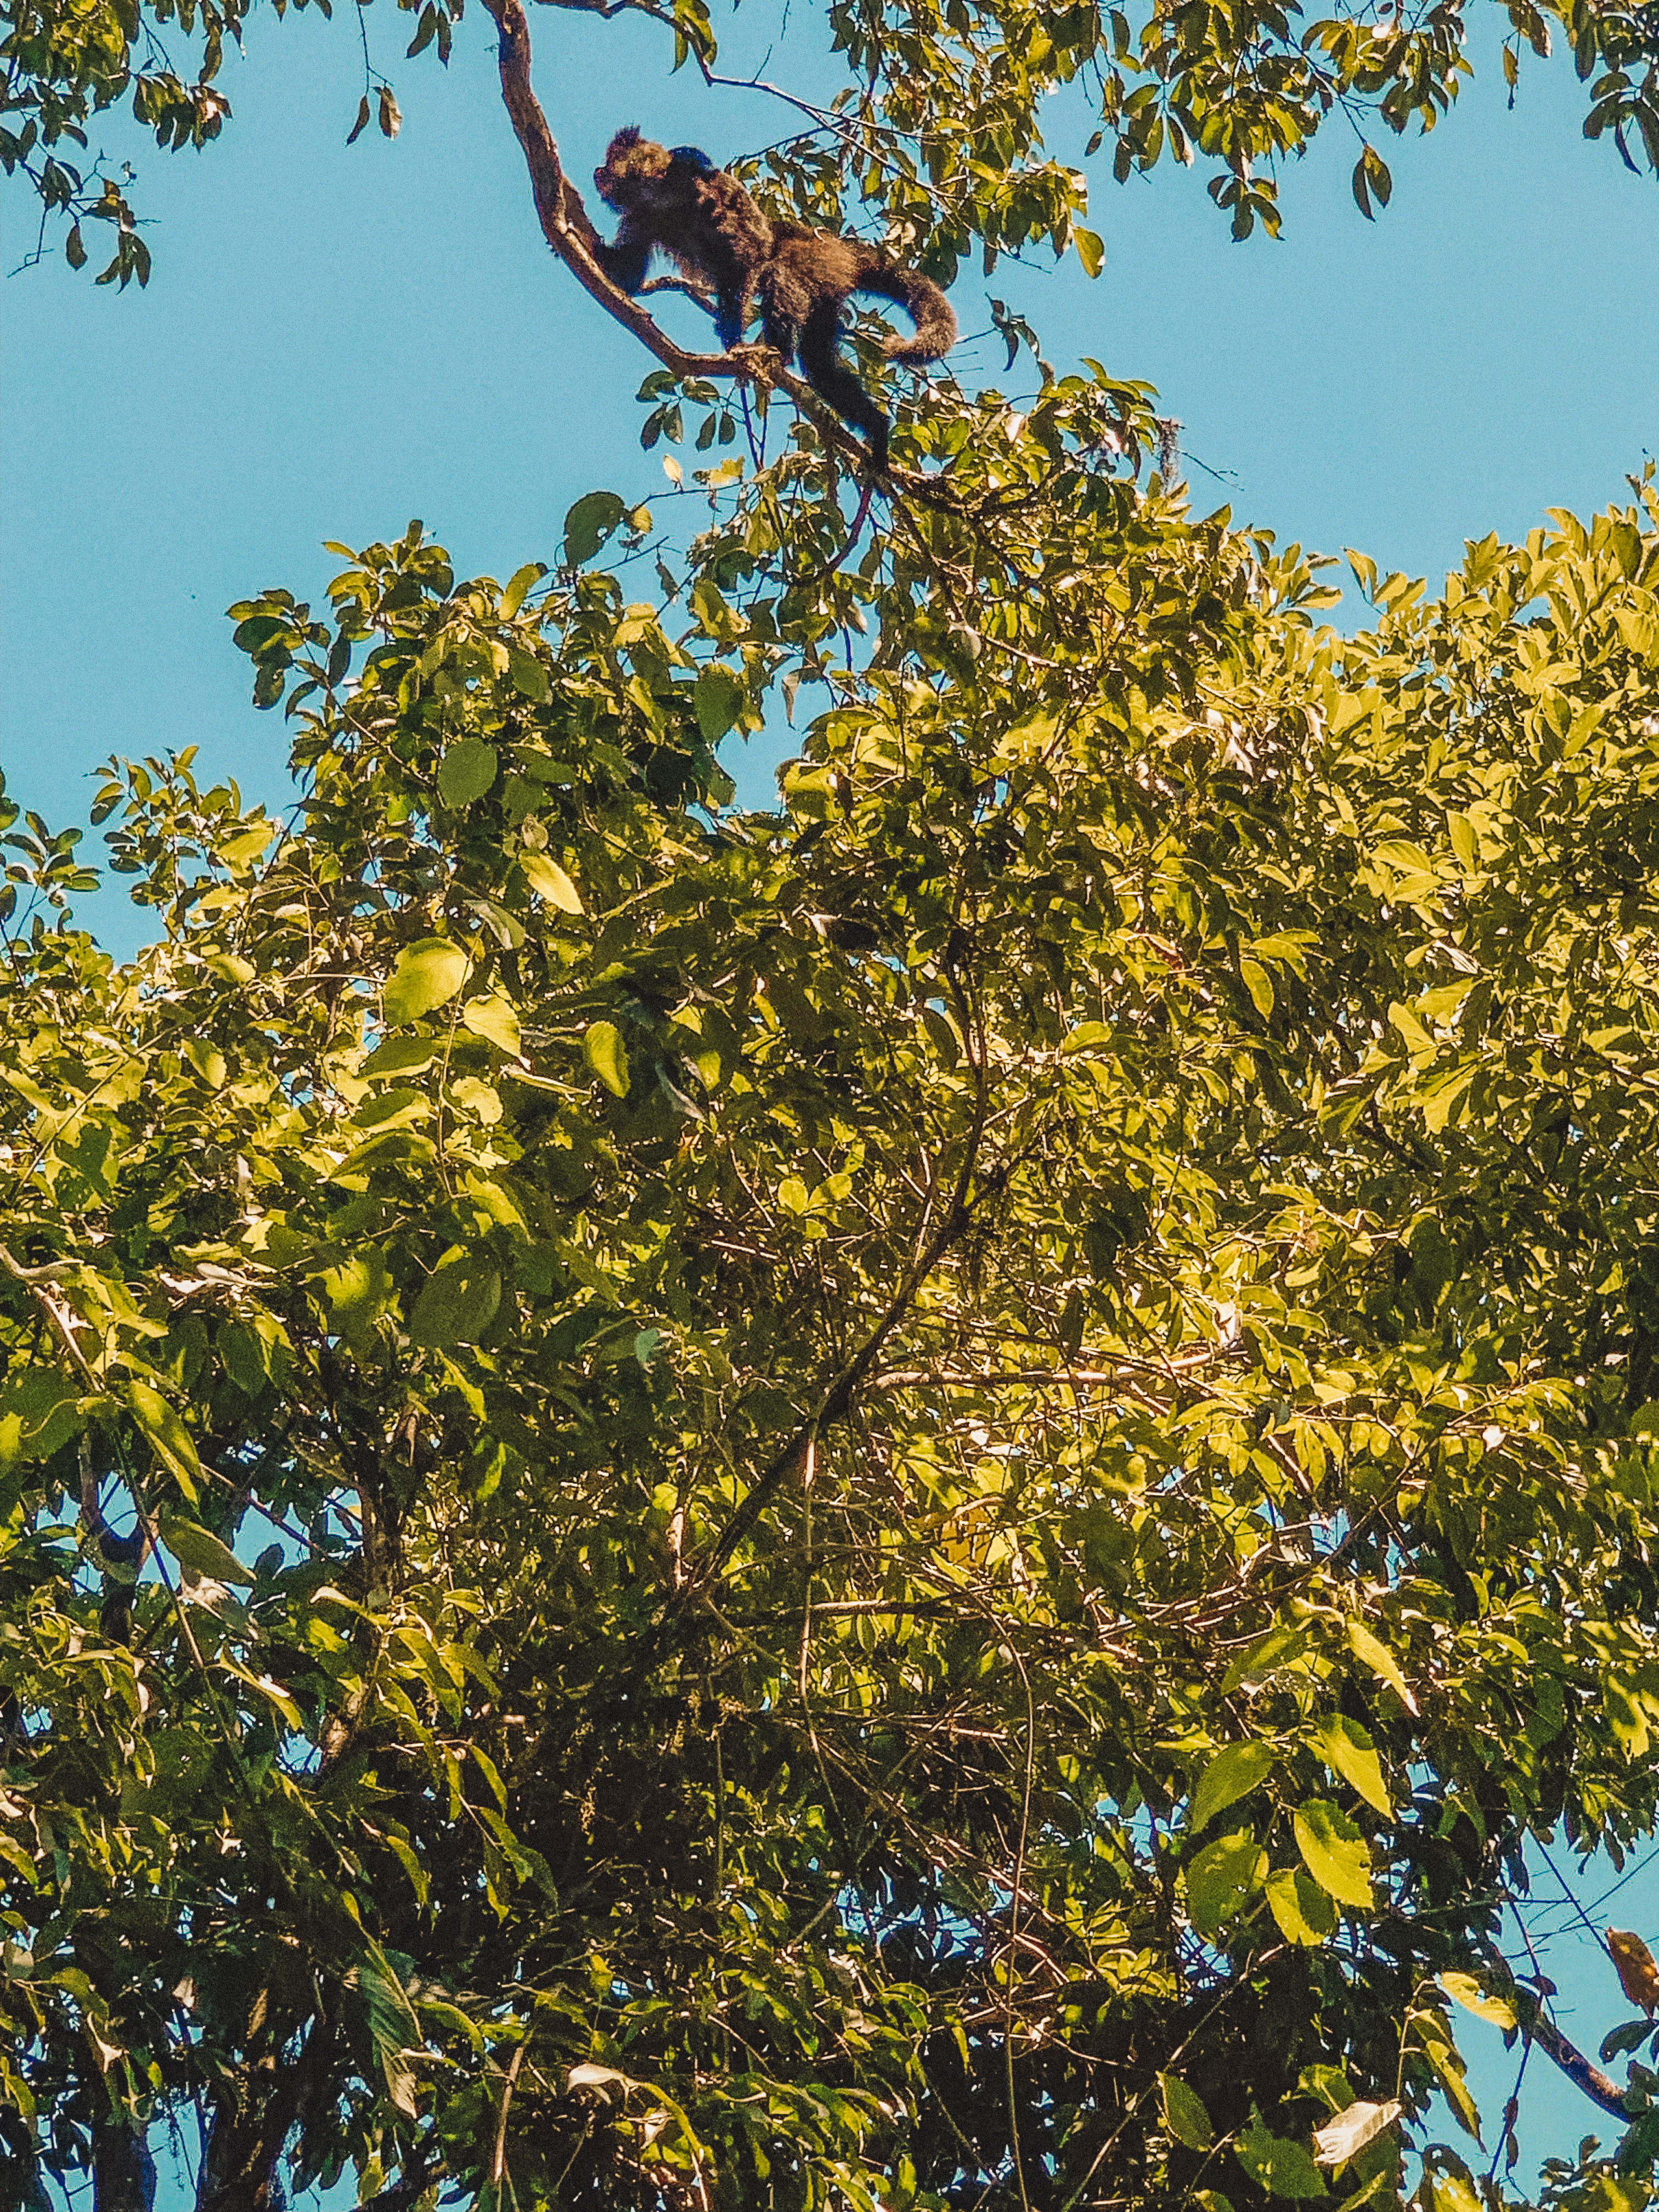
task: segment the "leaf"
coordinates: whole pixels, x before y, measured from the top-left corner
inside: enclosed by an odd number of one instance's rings
[[[418,1345],[437,1349],[475,1340],[494,1317],[500,1304],[501,1285],[498,1271],[483,1258],[464,1258],[442,1263],[430,1276],[417,1298],[410,1322],[410,1336]]]
[[[1267,1856],[1250,1832],[1244,1829],[1219,1838],[1200,1850],[1187,1869],[1186,1879],[1188,1911],[1194,1926],[1203,1934],[1212,1934],[1237,1913],[1267,1877]]]
[[[457,810],[483,796],[495,783],[498,769],[498,754],[495,746],[477,738],[465,738],[451,745],[443,755],[437,773],[438,790],[447,806]]]
[[[1314,2157],[1319,2164],[1334,2166],[1349,2162],[1360,2149],[1398,2120],[1404,2108],[1397,2100],[1381,2103],[1358,2100],[1313,2134]]]
[[[1463,2008],[1507,2030],[1514,2030],[1519,2023],[1515,2004],[1506,1997],[1488,1995],[1477,1978],[1462,1972],[1445,1972],[1438,1977],[1442,1986]]]
[[[135,1379],[126,1385],[126,1403],[158,1459],[175,1478],[188,1500],[194,1504],[198,1495],[201,1468],[197,1449],[187,1429],[167,1400],[149,1384]]]
[[[566,564],[575,568],[592,558],[605,541],[622,522],[627,511],[625,501],[612,491],[598,490],[585,495],[568,509],[564,521],[564,546]]]
[[[520,856],[520,865],[532,890],[549,904],[562,911],[574,915],[583,914],[584,907],[577,888],[564,869],[544,853],[526,850]]]
[[[514,574],[502,596],[499,611],[501,620],[510,623],[519,612],[530,590],[547,573],[545,564],[538,561],[523,564]]]
[[[1274,1874],[1266,1885],[1266,1898],[1276,1923],[1287,1941],[1311,1948],[1325,1942],[1335,1933],[1340,1923],[1334,1901],[1323,1888],[1300,1869],[1284,1869]]]
[[[409,2062],[410,2054],[422,2051],[424,2042],[415,2011],[403,1984],[380,1946],[365,1935],[367,1954],[358,1966],[358,1980],[366,2002],[372,2046],[381,2068],[390,2100],[397,2109],[410,2118],[415,2114],[417,2077]]]
[[[1415,1717],[1419,1712],[1418,1704],[1391,1652],[1355,1615],[1348,1615],[1344,1623],[1344,1637],[1353,1653],[1394,1692],[1407,1712]]]
[[[395,138],[401,126],[401,112],[390,84],[382,83],[378,89],[378,115],[379,127],[383,136],[389,140]]]
[[[1335,1899],[1360,1910],[1370,1910],[1374,1903],[1370,1872],[1370,1852],[1364,1837],[1335,1805],[1325,1801],[1308,1800],[1293,1814],[1292,1827],[1303,1859],[1316,1881]]]
[[[187,1520],[169,1518],[160,1522],[157,1532],[168,1550],[192,1576],[205,1577],[234,1587],[252,1587],[257,1577],[216,1535]]]
[[[1285,1623],[1277,1626],[1233,1662],[1223,1680],[1220,1695],[1226,1697],[1241,1686],[1258,1681],[1282,1667],[1294,1663],[1306,1651],[1310,1639],[1307,1629],[1297,1624]]]
[[[1308,2150],[1299,2142],[1270,2135],[1258,2112],[1253,2112],[1249,2127],[1243,2131],[1235,2148],[1239,2162],[1255,2182],[1272,2195],[1293,2199],[1323,2197],[1329,2192]]]
[[[626,2092],[638,2086],[631,2078],[612,2068],[592,2063],[584,2063],[571,2067],[567,2075],[567,2086],[568,2089],[592,2088],[602,2093],[613,2084]]]
[[[1188,1831],[1189,1837],[1196,1837],[1215,1815],[1256,1788],[1275,1765],[1275,1754],[1271,1746],[1256,1739],[1225,1746],[1206,1765],[1191,1803]]]
[[[467,1030],[485,1039],[510,1057],[521,1057],[522,1042],[517,1010],[509,1000],[499,993],[467,1001],[462,1009],[461,1020]]]
[[[1241,954],[1239,961],[1240,973],[1257,1011],[1264,1019],[1271,1016],[1274,1005],[1274,989],[1267,972],[1258,962]]]
[[[743,684],[732,672],[715,663],[701,670],[693,686],[693,707],[699,730],[705,742],[713,744],[732,727],[741,711],[746,696]]]
[[[371,118],[371,111],[369,100],[366,93],[360,100],[356,116],[346,142],[348,146],[352,145],[368,127]]]
[[[453,998],[465,985],[472,964],[464,948],[450,939],[429,936],[410,945],[401,954],[384,990],[383,1001],[386,1022],[397,1026],[419,1018]]]
[[[1393,1801],[1382,1772],[1378,1756],[1367,1733],[1344,1716],[1331,1716],[1310,1732],[1309,1743],[1327,1765],[1351,1784],[1362,1798],[1384,1816],[1393,1814]]]
[[[1659,2002],[1659,1969],[1647,1944],[1634,1932],[1609,1927],[1607,1932],[1607,1944],[1626,1999],[1641,2008],[1651,2017]]]
[[[1204,2153],[1212,2147],[1214,2136],[1212,2125],[1205,2106],[1196,2094],[1180,2078],[1160,2073],[1158,2076],[1165,2125],[1176,2140],[1190,2149]]]
[[[551,699],[551,690],[546,669],[535,655],[520,648],[509,647],[507,653],[509,676],[515,689],[525,697],[536,703],[546,705]]]
[[[599,1020],[588,1026],[583,1039],[583,1053],[590,1068],[617,1098],[625,1097],[629,1090],[629,1076],[628,1057],[617,1027],[608,1020]]]
[[[1098,234],[1083,227],[1073,225],[1072,231],[1072,240],[1079,261],[1089,278],[1093,279],[1098,276],[1104,264],[1105,252],[1103,242]]]

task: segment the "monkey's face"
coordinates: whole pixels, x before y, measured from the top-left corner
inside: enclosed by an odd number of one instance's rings
[[[596,192],[615,212],[624,214],[652,205],[672,162],[669,150],[658,143],[642,138],[637,126],[628,126],[612,137],[604,163],[592,173]]]

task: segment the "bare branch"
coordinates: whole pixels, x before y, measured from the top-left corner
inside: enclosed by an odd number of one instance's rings
[[[1632,2112],[1626,2095],[1607,2074],[1587,2059],[1540,2011],[1526,2032],[1557,2067],[1604,2112],[1623,2122],[1630,2121]]]

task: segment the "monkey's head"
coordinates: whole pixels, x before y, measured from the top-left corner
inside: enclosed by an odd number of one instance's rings
[[[697,178],[713,173],[715,167],[709,156],[697,147],[667,148],[643,137],[637,125],[619,129],[609,144],[604,163],[594,172],[594,186],[600,198],[617,213],[625,215],[684,200]]]

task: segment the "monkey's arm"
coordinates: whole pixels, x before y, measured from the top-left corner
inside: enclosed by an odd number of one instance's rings
[[[625,227],[613,245],[607,245],[596,238],[593,248],[594,259],[613,283],[631,295],[638,295],[645,288],[650,251],[650,242],[629,236]]]

